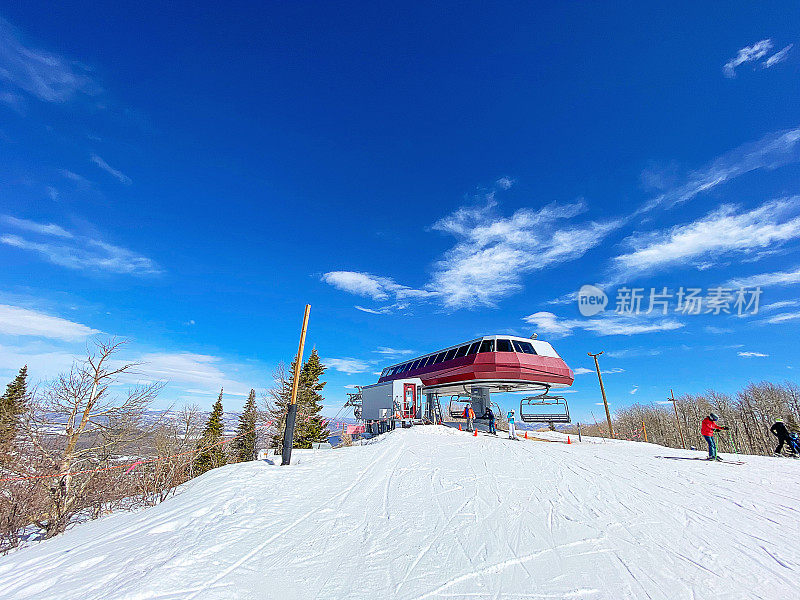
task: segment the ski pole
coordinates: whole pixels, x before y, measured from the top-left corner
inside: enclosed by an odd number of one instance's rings
[[[727,430],[727,435],[730,443],[734,450],[734,453],[739,454],[738,449],[731,435],[730,430]]]

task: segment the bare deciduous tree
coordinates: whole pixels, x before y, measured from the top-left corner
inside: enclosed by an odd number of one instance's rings
[[[132,374],[138,363],[123,363],[113,358],[125,342],[113,340],[97,340],[83,363],[76,363],[68,373],[59,376],[43,397],[33,401],[25,433],[28,441],[48,461],[50,469],[60,476],[48,479],[49,506],[39,523],[50,537],[64,531],[71,517],[91,504],[90,498],[94,483],[100,478],[108,478],[98,469],[113,466],[115,460],[135,443],[150,433],[142,418],[147,408],[163,386],[160,382],[134,386],[118,395],[111,389],[118,384],[122,376]],[[60,428],[59,435],[52,435]]]

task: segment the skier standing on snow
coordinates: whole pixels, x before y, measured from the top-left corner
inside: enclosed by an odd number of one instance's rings
[[[722,460],[717,454],[716,442],[714,438],[715,431],[726,430],[729,428],[715,424],[718,418],[714,413],[710,413],[702,422],[701,427],[701,434],[708,444],[709,454],[708,460],[715,460],[720,461]]]
[[[489,433],[496,435],[495,420],[495,416],[493,412],[489,406],[487,406],[484,414],[482,418],[487,419],[488,421]]]
[[[464,415],[467,420],[467,431],[473,432],[475,413],[470,403],[465,408]]]
[[[775,450],[775,455],[781,455],[782,450],[785,442],[787,444],[791,455],[796,456],[795,448],[790,437],[790,434],[782,418],[777,418],[775,422],[770,429],[773,434],[777,436],[779,443]]]
[[[509,439],[516,439],[515,432],[515,427],[514,420],[515,412],[512,408],[507,414],[507,418],[509,426]]]

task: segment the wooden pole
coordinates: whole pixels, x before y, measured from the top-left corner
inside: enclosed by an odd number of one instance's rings
[[[647,444],[648,441],[646,427],[644,420],[642,423],[643,427],[644,440]]]
[[[305,309],[298,351],[295,363],[293,383],[290,403],[288,407],[286,423],[284,434],[282,454],[282,465],[288,465],[290,464],[297,410],[296,402],[299,384],[300,372],[302,368],[302,361],[306,334],[311,305],[306,304]]]
[[[675,411],[676,421],[679,433],[681,440],[681,445],[684,450],[685,448],[685,442],[681,426],[676,404],[676,400],[674,397],[673,389],[670,390],[671,396],[667,399],[673,403],[674,411]]]
[[[598,356],[604,353],[602,351],[596,354],[588,353],[589,356],[593,357],[595,363],[605,409],[609,432],[609,437],[614,438],[612,422],[603,383],[599,366]]]

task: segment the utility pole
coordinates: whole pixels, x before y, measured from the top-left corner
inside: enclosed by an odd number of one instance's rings
[[[674,397],[673,389],[670,390],[671,396],[667,399],[673,403],[674,411],[675,411],[676,421],[679,433],[681,440],[682,448],[685,449],[685,442],[681,426],[676,404],[676,400]]]
[[[588,353],[589,356],[594,358],[595,363],[601,391],[603,399],[607,420],[609,432],[609,437],[613,438],[614,436],[612,423],[610,413],[602,379],[598,359],[599,355],[603,354],[603,351],[595,354]]]
[[[290,403],[287,412],[286,424],[284,433],[282,453],[282,465],[289,465],[291,457],[297,410],[296,400],[298,391],[300,372],[302,368],[302,362],[304,346],[311,305],[306,304],[305,309],[298,351],[295,364],[293,384]]]

